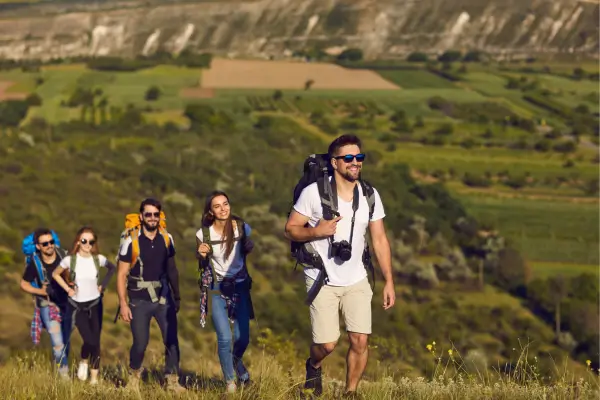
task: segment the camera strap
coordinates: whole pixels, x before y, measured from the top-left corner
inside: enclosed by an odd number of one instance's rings
[[[349,243],[352,244],[354,230],[355,220],[356,213],[359,207],[360,193],[359,194],[358,184],[356,184],[354,188],[352,204],[353,213],[351,223],[351,230],[349,239]],[[338,207],[338,201],[337,188],[336,184],[335,177],[332,177],[330,185],[331,191],[330,190],[331,198],[330,198],[333,210],[339,216]],[[333,236],[330,236],[329,239],[330,245],[333,240]]]

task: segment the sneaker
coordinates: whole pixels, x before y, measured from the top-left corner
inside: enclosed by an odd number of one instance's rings
[[[69,371],[69,370],[68,366],[63,366],[58,369],[58,373],[61,379],[66,380],[70,380]]]
[[[304,387],[306,389],[311,389],[313,390],[312,394],[315,396],[321,396],[323,391],[322,386],[322,367],[315,368],[311,365],[310,356],[306,362],[306,381]]]
[[[241,360],[235,360],[234,358],[234,368],[237,376],[238,382],[240,386],[250,385],[250,378],[249,373]]]
[[[236,385],[235,381],[230,381],[232,382],[228,382],[226,386],[226,393],[231,394],[231,393],[235,393],[237,389],[237,385]]]
[[[88,374],[88,364],[86,363],[80,362],[79,365],[77,372],[77,376],[79,380],[83,381],[87,380]]]

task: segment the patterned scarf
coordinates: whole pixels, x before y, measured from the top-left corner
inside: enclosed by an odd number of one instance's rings
[[[30,335],[34,344],[36,345],[39,344],[43,325],[41,317],[41,312],[40,308],[36,305],[35,307],[31,325],[30,328]],[[60,309],[54,304],[51,303],[47,306],[49,307],[50,317],[51,320],[56,321],[60,323],[62,321],[60,313]]]
[[[208,262],[201,274],[200,316],[200,324],[204,329],[206,322],[206,317],[208,313],[208,290],[212,287],[213,281],[212,266]],[[231,323],[234,323],[235,319],[235,313],[236,305],[239,299],[239,295],[237,292],[233,292],[233,296],[229,297],[220,292],[220,297],[225,300],[228,313],[228,318]],[[247,273],[246,268],[242,268],[234,277],[226,279],[235,282],[242,277],[247,277]]]

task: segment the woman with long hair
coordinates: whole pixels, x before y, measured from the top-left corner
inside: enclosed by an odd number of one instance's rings
[[[91,363],[90,374],[90,384],[98,384],[100,357],[100,337],[102,325],[102,315],[103,311],[102,298],[105,289],[116,269],[114,264],[108,261],[106,257],[100,254],[97,240],[97,236],[91,227],[83,227],[78,231],[69,255],[62,259],[59,267],[55,269],[52,276],[65,290],[69,297],[70,310],[73,314],[73,320],[83,340],[81,351],[81,359],[76,376],[84,382],[88,376],[88,367]],[[98,283],[100,266],[109,269],[102,282]]]
[[[215,191],[207,196],[202,221],[202,228],[197,231],[197,257],[200,261],[200,283],[202,294],[200,303],[201,309],[201,325],[204,326],[207,312],[207,304],[209,292],[212,303],[212,319],[216,332],[218,344],[218,354],[228,393],[235,392],[238,384],[243,385],[250,383],[249,374],[242,361],[242,357],[249,343],[249,321],[254,318],[250,292],[252,282],[246,266],[246,255],[253,250],[253,243],[249,237],[251,230],[250,226],[242,221],[239,217],[232,215],[228,195],[221,191]],[[230,322],[234,323],[232,336]]]

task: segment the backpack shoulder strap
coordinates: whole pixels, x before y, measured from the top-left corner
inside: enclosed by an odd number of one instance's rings
[[[70,255],[70,278],[73,283],[75,282],[76,274],[75,269],[76,271],[76,262],[77,254],[75,253]]]
[[[375,202],[374,188],[373,187],[369,182],[361,179],[360,182],[362,187],[363,193],[366,196],[367,202],[369,206],[369,219],[370,221],[372,217],[374,212]]]
[[[44,271],[43,265],[40,259],[37,254],[38,253],[35,253],[31,255],[31,261],[34,265],[38,274],[39,279],[42,284],[45,282],[46,278]]]
[[[334,182],[333,186],[327,176],[323,176],[318,178],[316,182],[323,211],[323,218],[327,220],[333,218],[333,213],[337,211],[337,193]]]
[[[137,261],[140,253],[139,238],[139,228],[131,228],[127,233],[130,237],[131,238],[132,256],[130,267],[133,268]]]
[[[165,245],[167,248],[168,249],[171,243],[169,235],[166,229],[161,227],[159,227],[159,232],[162,236],[164,240],[165,244]]]
[[[203,226],[202,229],[203,240],[201,240],[205,243],[209,243],[209,245],[211,241],[210,234],[210,227]]]

